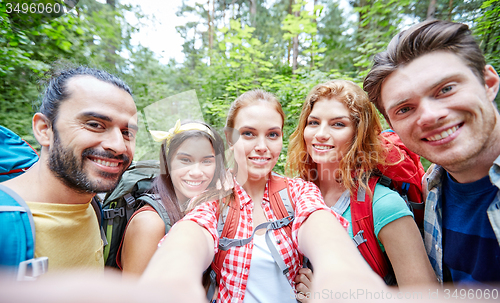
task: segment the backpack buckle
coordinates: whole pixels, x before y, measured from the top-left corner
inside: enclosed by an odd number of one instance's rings
[[[356,244],[356,247],[367,241],[364,237],[364,230],[360,230],[353,238],[354,243]]]
[[[289,216],[282,219],[274,221],[270,224],[270,228],[268,229],[272,229],[275,230],[283,227],[286,226],[292,222],[294,218],[294,216]]]
[[[120,217],[124,217],[125,215],[125,209],[122,207],[121,207],[117,209],[111,209],[103,210],[103,215],[104,219],[109,220],[107,219],[112,219],[118,216]]]
[[[48,268],[48,257],[39,257],[20,262],[18,271],[17,280],[20,281],[35,281],[37,277],[47,272]],[[28,269],[31,269],[29,273],[28,274]]]

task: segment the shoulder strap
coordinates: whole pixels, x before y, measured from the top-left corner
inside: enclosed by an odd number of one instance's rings
[[[351,197],[351,213],[352,229],[354,237],[353,239],[363,257],[377,274],[383,278],[389,273],[388,265],[374,232],[373,210],[372,203],[372,199],[368,193],[363,189],[357,186]],[[369,188],[373,194],[379,177],[374,177],[369,180]]]
[[[165,225],[165,234],[167,234],[171,227],[170,217],[169,217],[167,212],[156,196],[152,194],[144,194],[137,199],[138,202],[142,202],[146,203],[152,207],[153,207],[155,211],[156,211],[163,221]]]
[[[287,178],[284,177],[276,173],[272,172],[271,177],[269,183],[269,193],[270,205],[272,210],[276,216],[278,220],[291,216],[294,217],[294,212],[295,206],[289,192],[288,183]],[[283,227],[289,238],[291,239],[292,235],[292,228],[291,223]]]
[[[10,206],[4,205],[0,206],[0,211],[14,211],[27,214],[29,224],[29,231],[26,232],[26,238],[21,240],[27,242],[23,245],[26,245],[26,260],[22,260],[18,265],[17,278],[18,281],[33,281],[39,276],[47,272],[48,268],[48,257],[42,257],[34,258],[35,248],[35,228],[33,216],[26,202],[13,190],[5,186],[0,184],[0,190],[2,191],[12,198],[20,206]],[[25,230],[24,227],[21,229]]]
[[[234,239],[237,229],[239,223],[239,219],[240,203],[238,195],[234,194],[234,199],[231,200],[228,206],[224,208],[221,213],[219,210],[216,213],[216,218],[218,218],[217,225],[217,230],[219,234],[219,240],[225,238],[230,239]],[[221,279],[221,271],[224,260],[229,250],[221,250],[219,247],[219,251],[214,257],[214,259],[211,265],[212,268],[216,274],[216,282],[218,283]]]

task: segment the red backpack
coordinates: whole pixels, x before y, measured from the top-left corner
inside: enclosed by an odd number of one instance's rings
[[[395,190],[401,195],[413,212],[416,223],[421,228],[423,223],[424,203],[422,196],[422,178],[425,172],[420,161],[420,157],[406,148],[396,133],[391,130],[386,131],[381,134],[383,144],[387,149],[388,152],[386,162],[396,164],[379,165],[378,169],[382,175],[378,175],[371,178],[368,185],[373,196],[376,183],[379,183]],[[372,197],[364,190],[358,187],[354,191],[351,197],[351,217],[354,240],[359,250],[372,269],[383,278],[386,278],[389,272],[389,265],[384,254],[381,249],[374,232]]]

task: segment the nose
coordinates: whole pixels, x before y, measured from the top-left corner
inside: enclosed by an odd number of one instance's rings
[[[254,148],[256,152],[258,152],[262,153],[267,151],[267,144],[265,136],[259,136],[257,139],[257,140],[256,144]]]
[[[198,162],[191,165],[189,172],[189,176],[193,178],[201,177],[203,174],[203,172],[200,167],[201,163]]]
[[[326,141],[329,139],[329,132],[327,128],[327,125],[323,124],[322,124],[318,127],[317,131],[314,136],[316,140],[321,142]]]
[[[114,128],[107,131],[106,136],[103,142],[102,141],[102,145],[105,150],[109,150],[114,152],[116,154],[124,154],[127,150],[127,145],[124,138],[121,130],[117,128]]]
[[[433,102],[427,98],[423,98],[420,102],[418,106],[418,116],[417,125],[420,127],[432,126],[432,125],[440,123],[440,119],[441,120],[447,117],[448,111],[446,107],[440,106],[440,102]]]

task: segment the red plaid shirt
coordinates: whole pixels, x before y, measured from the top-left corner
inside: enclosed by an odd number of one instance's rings
[[[302,259],[298,247],[297,237],[300,226],[308,217],[312,213],[317,210],[325,210],[333,214],[346,229],[349,223],[342,217],[336,214],[324,204],[319,188],[311,182],[307,182],[301,179],[287,179],[290,194],[295,204],[295,219],[292,226],[292,240],[288,237],[283,229],[273,230],[274,235],[278,249],[289,271],[287,277],[293,289],[295,289],[294,279],[302,265]],[[222,281],[220,281],[218,302],[243,302],[251,261],[253,245],[253,241],[243,246],[230,248],[225,258],[221,272]],[[200,205],[182,219],[194,221],[209,231],[214,239],[214,250],[217,254],[219,237],[216,229],[218,217],[216,219],[217,201],[210,201]],[[253,223],[252,216],[253,202],[250,197],[240,185],[235,181],[235,191],[240,198],[241,208],[239,223],[235,239],[244,239],[250,237],[253,231]],[[262,206],[266,216],[269,221],[277,220],[270,207],[268,191],[268,185],[266,185]],[[284,296],[290,296],[287,292]]]

